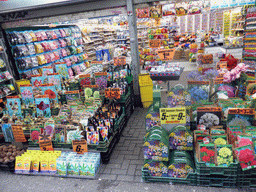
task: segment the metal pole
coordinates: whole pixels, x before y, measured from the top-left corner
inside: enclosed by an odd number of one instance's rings
[[[140,102],[140,96],[138,76],[140,72],[139,52],[138,47],[137,28],[137,21],[135,9],[133,4],[133,0],[126,0],[127,6],[127,10],[129,29],[130,38],[131,56],[131,71],[133,75],[133,84],[135,99],[135,107],[136,105],[138,106]]]

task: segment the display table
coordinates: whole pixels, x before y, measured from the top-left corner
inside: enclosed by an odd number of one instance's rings
[[[150,79],[151,77],[152,81],[167,81],[168,85],[167,84],[168,90],[169,93],[169,81],[177,81],[179,80],[181,75],[184,70],[184,67],[181,67],[180,70],[180,75],[176,76],[152,76],[150,73]]]

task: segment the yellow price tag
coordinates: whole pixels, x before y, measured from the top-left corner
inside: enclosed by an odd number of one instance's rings
[[[185,107],[183,108],[160,108],[160,114],[161,124],[186,124],[186,109]]]

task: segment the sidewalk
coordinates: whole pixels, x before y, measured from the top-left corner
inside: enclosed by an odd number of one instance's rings
[[[140,108],[136,108],[122,134],[122,135],[111,156],[110,162],[107,164],[103,164],[100,170],[100,174],[98,178],[94,180],[51,177],[45,176],[35,176],[17,175],[0,171],[0,192],[27,192],[34,191],[41,192],[50,191],[59,192],[57,191],[65,192],[74,191],[78,192],[87,191],[91,192],[95,191],[100,192],[114,192],[112,191],[121,192],[142,192],[146,191],[155,192],[173,191],[178,192],[217,192],[221,191],[230,192],[246,191],[251,192],[256,191],[248,189],[244,190],[221,188],[209,188],[193,186],[177,185],[172,185],[164,183],[143,183],[141,177],[141,168],[143,164],[143,152],[142,148],[143,142],[143,138],[145,134],[145,115],[147,110]]]

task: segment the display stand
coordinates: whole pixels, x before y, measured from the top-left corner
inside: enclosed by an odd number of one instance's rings
[[[169,87],[170,82],[168,81],[178,81],[180,77],[184,70],[184,67],[181,67],[180,70],[180,75],[176,76],[175,75],[171,76],[160,76],[162,75],[158,76],[152,76],[154,75],[150,74],[150,79],[151,77],[152,81],[163,81],[167,82],[167,85],[168,93],[170,88]]]

